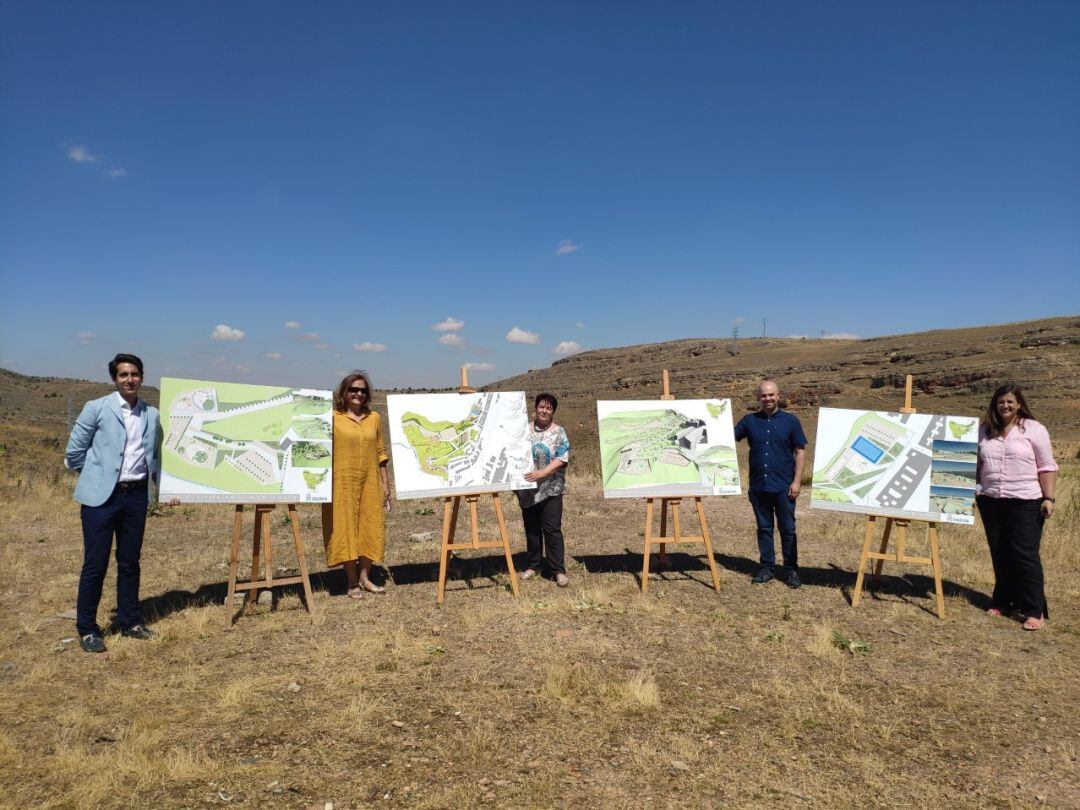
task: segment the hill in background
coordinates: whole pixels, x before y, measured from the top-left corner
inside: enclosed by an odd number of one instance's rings
[[[990,393],[1004,380],[1022,384],[1037,417],[1049,427],[1058,455],[1072,457],[1080,444],[1080,315],[1035,321],[854,340],[740,338],[736,355],[730,338],[698,338],[589,351],[556,362],[546,369],[534,370],[484,386],[483,390],[525,390],[530,396],[549,390],[561,400],[558,420],[568,428],[584,467],[595,462],[596,399],[650,399],[660,396],[662,369],[669,369],[672,392],[679,398],[732,397],[735,415],[756,407],[754,390],[760,378],[776,378],[789,408],[803,420],[811,437],[819,406],[894,409],[902,405],[905,374],[914,375],[914,406],[923,411],[978,415],[985,409]],[[76,416],[85,401],[113,390],[110,384],[53,377],[30,377],[0,369],[0,421],[66,427],[69,410]],[[159,391],[146,385],[142,392],[148,403],[157,404]],[[373,404],[382,409],[386,392],[378,392]]]

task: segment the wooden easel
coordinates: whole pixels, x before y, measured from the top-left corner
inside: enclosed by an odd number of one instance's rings
[[[867,564],[874,559],[873,577],[880,577],[884,562],[888,561],[933,566],[937,613],[939,618],[944,619],[945,614],[938,540],[938,522],[874,515],[867,515],[867,525],[855,587],[852,597],[852,607],[857,607],[861,600]],[[916,522],[926,523],[931,557],[909,556],[906,552],[907,530],[909,525]],[[901,413],[915,414],[916,410],[912,406],[912,374],[906,375],[904,408],[899,409]],[[882,516],[885,521],[883,535],[878,552],[871,552],[871,548],[876,530],[877,522]],[[897,530],[896,552],[887,552],[890,538],[894,525]]]
[[[293,536],[300,572],[299,576],[274,577],[272,545],[270,534],[270,516],[276,504],[254,504],[255,516],[253,531],[253,546],[251,580],[247,582],[237,582],[240,544],[244,505],[240,504],[235,505],[228,587],[226,599],[227,629],[231,629],[237,616],[255,599],[255,595],[259,589],[271,589],[276,586],[300,583],[303,587],[305,605],[310,616],[314,613],[313,596],[300,531],[296,504],[286,504],[291,523]],[[238,613],[234,607],[234,596],[237,591],[246,591],[246,598]],[[260,567],[260,558],[264,540],[265,544],[265,578],[256,580]]]
[[[719,575],[715,560],[709,531],[700,496],[693,496],[695,507],[701,530],[701,535],[685,536],[681,534],[681,530],[679,510],[683,497],[660,497],[660,535],[653,536],[654,504],[655,498],[646,498],[645,534],[641,590],[643,594],[647,592],[649,579],[651,553],[653,544],[659,544],[660,561],[663,566],[667,562],[666,547],[668,543],[704,543],[714,589],[718,592],[720,588]],[[661,400],[675,400],[670,390],[668,369],[662,371],[663,389]],[[670,537],[667,533],[667,517],[671,509],[673,533]]]
[[[515,598],[520,595],[516,572],[513,563],[506,523],[501,501],[497,492],[469,493],[444,497],[443,523],[442,527],[439,574],[437,589],[437,604],[444,602],[446,581],[451,553],[455,550],[497,548],[503,548],[512,591]],[[478,528],[478,501],[484,497],[491,497],[497,521],[499,536],[497,540],[480,540]],[[454,543],[456,527],[462,499],[467,503],[470,515],[470,542]],[[475,389],[468,385],[468,370],[464,365],[461,369],[461,384],[458,390],[461,394],[475,393]]]

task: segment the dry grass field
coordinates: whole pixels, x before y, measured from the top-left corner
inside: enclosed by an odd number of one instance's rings
[[[1023,633],[1015,620],[985,616],[993,578],[980,526],[942,528],[947,618],[936,618],[929,568],[893,565],[856,610],[849,605],[864,523],[859,517],[799,507],[803,589],[749,584],[757,561],[752,514],[745,497],[711,498],[705,502],[723,582],[719,595],[711,589],[701,548],[681,546],[644,596],[639,592],[644,506],[641,501],[603,501],[584,426],[590,418],[585,394],[567,397],[566,419],[577,454],[564,521],[572,582],[565,590],[546,580],[523,583],[521,599],[511,597],[500,556],[463,554],[443,607],[435,606],[436,539],[413,536],[439,530],[438,502],[396,501],[389,523],[386,595],[347,600],[341,573],[325,570],[317,509],[302,507],[302,526],[314,575],[316,613],[309,617],[293,587],[244,612],[231,632],[224,631],[230,506],[164,507],[149,518],[143,555],[142,608],[161,638],[150,643],[108,635],[109,653],[94,657],[79,650],[70,617],[82,555],[78,509],[71,499],[72,478],[60,469],[63,421],[27,418],[31,394],[3,390],[7,416],[0,428],[2,527],[0,609],[0,805],[14,807],[466,807],[817,806],[1080,807],[1080,473],[1071,426],[1048,419],[1062,463],[1057,514],[1047,525],[1043,554],[1052,619],[1040,633]],[[296,570],[282,510],[273,515],[276,564]],[[507,508],[515,550],[525,546],[512,497]],[[923,410],[971,412],[926,393]],[[99,619],[108,621],[115,595],[111,570]],[[647,395],[599,386],[594,397]],[[1074,388],[1064,414],[1076,414]]]

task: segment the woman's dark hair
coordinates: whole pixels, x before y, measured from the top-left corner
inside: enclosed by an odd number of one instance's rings
[[[355,381],[362,380],[367,388],[368,392],[361,407],[361,413],[370,413],[370,402],[372,397],[373,389],[368,373],[363,370],[356,370],[345,376],[340,383],[333,395],[333,406],[336,411],[343,413],[348,409],[347,405],[348,389]]]
[[[552,394],[544,392],[537,395],[534,400],[534,409],[542,402],[547,401],[550,405],[553,413],[557,410],[558,404],[557,398]]]
[[[142,377],[144,373],[143,361],[139,357],[132,354],[123,353],[119,353],[108,363],[108,368],[111,379],[116,380],[118,371],[119,364],[125,363],[135,365]]]
[[[1024,419],[1035,419],[1027,404],[1020,386],[1013,383],[1007,383],[998,387],[993,394],[983,421],[988,437],[992,438],[1002,434],[1005,426],[997,410],[997,402],[1003,395],[1012,394],[1017,402],[1017,408],[1018,426],[1022,428]]]

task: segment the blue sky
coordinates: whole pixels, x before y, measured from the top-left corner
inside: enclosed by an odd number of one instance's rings
[[[462,363],[473,363],[478,384],[546,365],[566,351],[689,337],[759,334],[763,317],[769,334],[887,334],[1075,313],[1080,295],[1080,3],[716,3],[66,3],[0,2],[0,365],[23,373],[101,378],[103,361],[120,349],[143,355],[151,383],[163,375],[279,384],[329,385],[351,367],[370,368],[377,386],[452,385]]]

